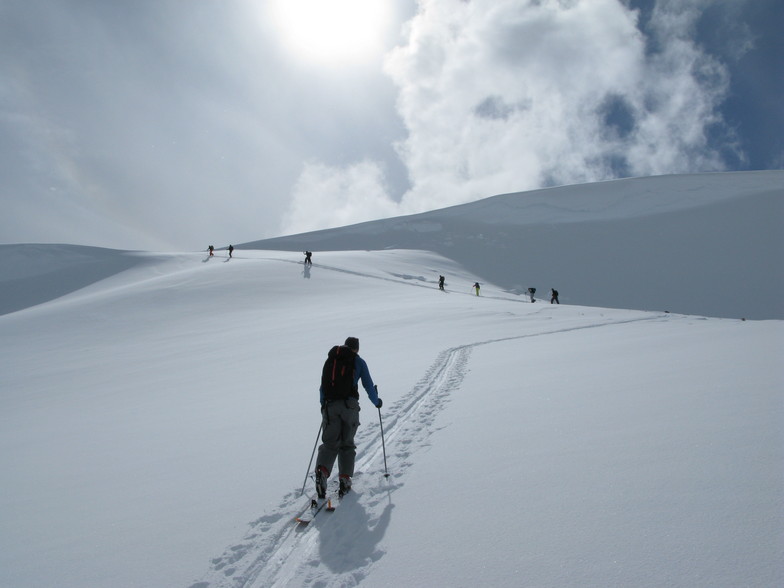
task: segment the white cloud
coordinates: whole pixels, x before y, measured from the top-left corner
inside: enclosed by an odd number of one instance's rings
[[[376,162],[364,161],[345,167],[333,167],[318,163],[306,163],[293,191],[291,207],[283,219],[283,233],[302,232],[351,224],[367,220],[395,216],[398,207],[387,195],[387,188],[384,183],[384,174],[380,165]]]
[[[659,1],[648,26],[653,36],[646,38],[638,27],[637,14],[619,0],[421,0],[418,15],[406,25],[406,42],[388,56],[386,70],[398,90],[397,108],[408,136],[395,147],[409,174],[411,188],[404,194],[389,195],[380,166],[366,161],[346,169],[315,164],[307,165],[297,185],[293,207],[285,222],[287,231],[300,231],[457,204],[500,193],[622,176],[721,170],[721,158],[709,147],[706,133],[711,126],[722,123],[717,110],[727,91],[728,78],[725,66],[704,53],[693,41],[695,20],[705,6],[705,1]]]

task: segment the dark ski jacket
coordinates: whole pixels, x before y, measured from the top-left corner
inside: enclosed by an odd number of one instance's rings
[[[375,385],[370,374],[367,364],[357,353],[355,359],[354,382],[354,386],[357,386],[360,380],[371,402],[375,407],[378,403],[378,395],[375,388]],[[324,400],[324,394],[321,385],[319,389],[320,402],[323,406]]]

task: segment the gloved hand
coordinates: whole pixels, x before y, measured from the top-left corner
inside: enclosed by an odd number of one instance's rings
[[[378,398],[378,400],[376,406],[379,410],[382,407],[383,403],[381,398]]]

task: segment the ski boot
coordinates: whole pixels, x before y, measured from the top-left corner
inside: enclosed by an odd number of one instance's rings
[[[351,490],[351,485],[352,481],[350,476],[343,474],[339,475],[339,497],[343,497],[346,494]]]
[[[327,486],[327,481],[329,476],[328,472],[324,466],[317,466],[315,476],[316,491],[319,499],[323,499],[326,498]]]

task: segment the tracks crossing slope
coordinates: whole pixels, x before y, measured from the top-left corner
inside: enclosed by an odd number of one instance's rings
[[[571,331],[663,319],[662,315],[649,314],[642,317],[602,322],[481,341],[446,349],[439,354],[423,376],[409,392],[385,411],[384,421],[389,478],[383,476],[383,452],[380,428],[367,419],[357,436],[356,491],[347,496],[337,514],[320,516],[308,527],[298,527],[292,519],[308,500],[296,490],[286,495],[276,509],[253,522],[246,536],[212,561],[211,568],[204,577],[188,588],[251,588],[297,586],[357,586],[369,573],[373,563],[384,556],[378,544],[389,521],[392,493],[403,485],[418,450],[427,446],[430,438],[438,429],[437,417],[460,387],[466,374],[472,350],[477,347],[507,341],[552,335]],[[347,538],[352,542],[350,549],[330,548],[331,543],[338,545]]]

